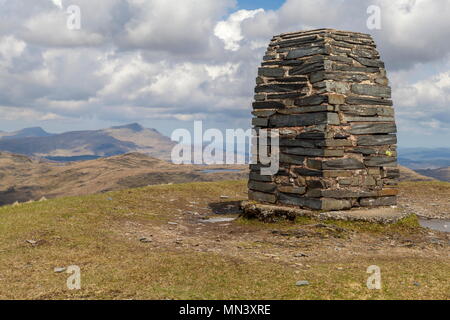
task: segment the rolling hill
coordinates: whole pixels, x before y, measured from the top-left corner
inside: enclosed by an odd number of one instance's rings
[[[431,177],[438,180],[450,182],[450,167],[445,167],[447,168],[432,169],[418,170],[419,173],[425,176]]]
[[[177,165],[142,154],[134,153],[86,161],[63,163],[44,161],[40,159],[33,159],[26,156],[0,152],[0,205],[10,204],[16,201],[23,202],[31,200],[38,200],[42,197],[51,198],[67,196],[94,194],[109,191],[163,184],[203,181],[210,181],[243,179],[247,177],[247,166],[213,166]],[[221,172],[223,168],[235,170]]]

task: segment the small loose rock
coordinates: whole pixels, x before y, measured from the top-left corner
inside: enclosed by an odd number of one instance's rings
[[[308,286],[310,285],[309,281],[301,280],[303,281],[298,281],[296,284],[296,286]]]
[[[66,271],[66,268],[64,267],[56,267],[55,269],[54,267],[54,272],[57,273],[62,273]]]
[[[308,257],[308,255],[304,253],[298,253],[293,256],[299,258],[302,257]]]

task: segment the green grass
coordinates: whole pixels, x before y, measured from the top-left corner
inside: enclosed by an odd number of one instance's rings
[[[411,256],[398,258],[356,256],[349,261],[338,260],[334,261],[324,260],[311,261],[309,269],[298,268],[281,261],[264,259],[247,255],[236,255],[213,252],[198,252],[190,248],[176,248],[172,245],[161,247],[140,243],[135,235],[127,236],[124,225],[142,225],[145,230],[166,227],[167,222],[175,218],[174,214],[178,208],[186,208],[190,201],[203,201],[202,207],[209,203],[234,201],[244,199],[246,186],[244,181],[223,182],[157,186],[89,196],[64,198],[14,207],[0,207],[0,298],[5,299],[413,299],[448,299],[450,289],[448,279],[450,269],[447,257],[433,259]],[[395,225],[384,227],[373,225],[343,222],[332,222],[338,226],[360,232],[409,232],[418,228],[415,218],[408,218]],[[54,267],[65,267],[76,264],[82,268],[82,291],[68,291],[65,285],[68,274],[58,274],[53,272]],[[252,231],[256,228],[274,229],[291,228],[316,222],[300,217],[295,224],[287,222],[268,225],[253,221],[237,221],[236,226]],[[383,290],[374,292],[364,287],[367,279],[366,269],[371,263],[382,267]],[[307,280],[311,282],[310,286],[301,288],[294,286],[297,280]],[[42,240],[41,244],[34,247],[26,243],[27,239]],[[220,200],[220,195],[228,195],[230,199]],[[413,286],[414,281],[421,282],[421,287]],[[247,245],[252,245],[251,241],[241,240]],[[272,250],[284,250],[278,247]]]

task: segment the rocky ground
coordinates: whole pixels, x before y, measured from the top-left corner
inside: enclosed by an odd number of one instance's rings
[[[409,182],[405,182],[400,189],[399,204],[402,207],[412,212],[421,217],[429,218],[450,220],[450,192],[449,183],[441,182],[429,182],[431,183],[423,182],[419,183]]]

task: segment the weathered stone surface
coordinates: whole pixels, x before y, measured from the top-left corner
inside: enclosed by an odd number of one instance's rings
[[[313,55],[320,54],[325,54],[326,52],[325,48],[324,47],[314,46],[316,47],[305,48],[290,50],[287,56],[287,59],[295,59]]]
[[[347,105],[343,105],[339,107],[340,112],[341,110],[345,115],[368,116],[389,116],[393,117],[394,115],[394,109],[391,107],[387,106],[383,107],[373,106],[363,106]]]
[[[356,159],[350,158],[341,158],[343,159],[327,160],[323,161],[322,168],[325,170],[335,170],[348,169],[346,170],[353,169],[363,169],[365,168],[364,163]]]
[[[253,126],[262,127],[267,127],[269,122],[268,118],[253,118],[252,120],[252,124]]]
[[[323,172],[319,170],[313,170],[305,168],[295,168],[294,171],[297,174],[301,176],[315,177],[319,177],[323,176]]]
[[[287,147],[296,147],[311,148],[315,148],[323,144],[323,142],[318,140],[311,140],[291,139],[281,139],[280,142],[280,146]]]
[[[392,117],[366,117],[352,116],[344,115],[344,117],[343,117],[345,122],[394,122],[394,118]]]
[[[354,57],[357,61],[363,65],[370,67],[380,68],[384,68],[385,66],[383,62],[378,60],[374,60],[361,57],[355,56]]]
[[[305,113],[326,112],[330,112],[335,111],[335,107],[334,106],[326,105],[320,105],[318,106],[312,106],[294,107],[290,107],[283,109],[279,110],[280,115],[281,114],[299,114]]]
[[[325,181],[323,180],[307,180],[306,182],[308,190],[309,189],[325,189],[327,186]]]
[[[357,144],[360,146],[368,146],[387,145],[393,145],[397,143],[397,137],[394,135],[371,135],[369,136],[358,136],[357,140]]]
[[[265,203],[276,203],[277,199],[276,195],[272,194],[259,192],[255,191],[249,190],[248,197],[249,195],[249,200],[257,201]]]
[[[334,198],[338,199],[345,198],[355,198],[370,197],[374,197],[378,196],[378,192],[376,191],[356,191],[348,190],[342,189],[344,190],[322,190],[321,193],[323,197]]]
[[[256,109],[269,109],[284,108],[285,106],[283,103],[275,101],[266,101],[262,102],[254,102],[253,104],[253,108]]]
[[[387,168],[385,173],[385,177],[391,179],[396,179],[400,178],[400,170],[397,168]]]
[[[285,73],[285,70],[282,68],[261,68],[258,70],[258,74],[259,76],[272,77],[283,77]]]
[[[347,177],[351,177],[358,174],[357,172],[350,170],[323,170],[322,172],[324,177],[328,178]]]
[[[355,105],[381,105],[392,106],[394,103],[390,100],[378,98],[363,97],[351,96],[352,97],[347,97],[346,101],[348,104]]]
[[[345,103],[345,97],[344,95],[336,94],[329,94],[328,97],[328,103],[336,105],[341,105]]]
[[[305,160],[305,157],[281,153],[280,156],[280,162],[283,163],[298,165],[303,165]]]
[[[361,95],[364,95],[377,97],[390,98],[391,96],[391,90],[389,87],[385,86],[372,85],[360,84],[353,84],[351,89],[353,93]]]
[[[315,95],[313,96],[302,98],[295,100],[294,104],[298,106],[312,106],[319,105],[328,101],[328,97],[323,95]]]
[[[279,186],[278,189],[279,192],[290,194],[297,194],[302,195],[306,193],[306,189],[305,187],[289,186]]]
[[[322,200],[318,199],[296,196],[280,193],[279,200],[281,204],[290,205],[309,208],[315,210],[321,210],[322,208]]]
[[[293,76],[297,75],[301,75],[308,74],[312,72],[316,72],[318,71],[325,70],[325,67],[324,62],[316,62],[314,63],[304,64],[301,66],[293,68],[289,71],[289,75]]]
[[[328,211],[333,211],[350,209],[352,206],[351,202],[347,200],[327,199],[322,199],[322,205],[321,210]]]
[[[272,183],[267,183],[263,182],[255,181],[250,180],[248,186],[251,190],[253,190],[267,193],[271,193],[275,191],[277,187],[276,184]]]
[[[397,162],[396,158],[380,156],[369,156],[371,157],[366,157],[364,162],[367,167],[375,167],[379,166],[388,167],[397,167]]]
[[[312,43],[317,43],[318,41],[323,42],[323,40],[318,39],[317,35],[315,35],[311,36],[293,39],[291,40],[280,41],[276,44],[282,48],[287,47],[294,47]]]
[[[272,176],[262,175],[259,174],[254,172],[251,172],[248,179],[261,182],[271,182],[273,181],[273,177]],[[258,172],[260,172],[259,170]]]
[[[299,91],[305,87],[305,85],[301,83],[284,83],[280,84],[274,84],[260,85],[255,88],[255,92],[258,93],[264,92],[267,93],[283,93],[295,91]]]
[[[370,124],[352,124],[351,128],[348,132],[355,135],[372,134],[385,134],[396,133],[397,131],[397,126],[393,123],[385,124],[387,123],[380,124],[376,123],[372,123]]]
[[[267,99],[271,100],[280,99],[296,99],[305,96],[305,93],[301,92],[295,92],[293,93],[275,94],[269,94],[267,95]]]
[[[326,29],[284,34],[273,38],[266,53],[266,57],[258,74],[253,116],[253,125],[258,132],[261,128],[278,129],[280,134],[280,171],[270,177],[261,176],[255,166],[251,167],[249,187],[251,199],[257,202],[274,203],[269,207],[285,209],[272,211],[290,217],[287,209],[341,211],[356,207],[384,206],[393,204],[398,192],[397,183],[398,178],[395,116],[386,71],[370,35]],[[266,141],[267,146],[272,142]]]
[[[344,150],[321,149],[315,149],[296,147],[291,147],[287,148],[281,148],[281,152],[288,154],[298,155],[303,156],[308,156],[317,157],[321,156],[326,157],[340,157],[344,155]]]
[[[276,110],[256,110],[252,112],[252,116],[253,115],[257,117],[265,117],[267,118],[275,114],[276,112]]]
[[[336,125],[340,123],[339,116],[335,113],[327,113],[324,112],[320,113],[309,113],[301,115],[274,115],[270,120],[270,126],[275,127],[289,127],[308,126],[322,124],[332,124]]]
[[[307,167],[311,169],[320,170],[324,169],[323,168],[323,160],[311,159],[307,159]]]

